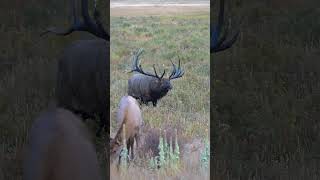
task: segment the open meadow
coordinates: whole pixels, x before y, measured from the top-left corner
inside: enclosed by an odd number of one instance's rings
[[[131,7],[111,8],[110,30],[111,34],[111,64],[110,68],[111,74],[110,94],[111,118],[111,137],[116,133],[117,127],[115,119],[118,106],[121,97],[127,95],[128,80],[133,73],[127,73],[131,70],[132,64],[131,57],[133,52],[140,48],[144,48],[144,53],[140,56],[142,66],[145,71],[153,72],[152,65],[155,64],[158,72],[166,71],[165,77],[169,76],[172,67],[170,59],[177,65],[179,56],[181,60],[181,66],[185,72],[183,77],[172,81],[173,89],[159,101],[157,107],[141,105],[144,124],[143,132],[144,140],[142,146],[138,148],[139,156],[129,166],[118,171],[112,163],[111,168],[111,179],[209,179],[209,174],[208,159],[209,141],[210,80],[209,41],[209,7],[194,8],[188,7],[152,7]],[[176,161],[169,157],[169,147],[164,147],[164,155],[161,155],[162,150],[158,150],[160,137],[167,135],[168,145],[172,136],[174,149],[176,149],[174,143],[175,137],[175,129],[178,135],[179,154]],[[155,156],[167,158],[159,170],[155,166]],[[162,134],[159,138],[160,130]]]
[[[157,152],[157,140],[159,140],[159,129],[172,128],[167,131],[174,135],[174,129],[177,129],[182,157],[184,144],[188,146],[189,151],[202,149],[208,137],[209,125],[209,14],[209,8],[203,11],[168,14],[166,16],[116,17],[111,17],[111,87],[111,121],[115,120],[115,112],[121,97],[127,94],[127,81],[130,76],[127,72],[131,67],[130,53],[140,47],[145,49],[142,59],[143,68],[150,71],[152,63],[157,64],[159,69],[171,70],[170,58],[177,64],[179,54],[185,74],[182,78],[173,81],[173,90],[159,102],[157,108],[142,106],[146,126],[150,127],[149,139],[151,143],[147,143]],[[16,0],[3,3],[0,7],[0,16],[1,20],[0,31],[0,116],[0,180],[21,179],[24,148],[27,143],[28,133],[34,119],[39,116],[40,112],[46,110],[55,95],[57,61],[65,47],[73,41],[80,39],[90,39],[94,37],[86,33],[77,32],[65,37],[50,35],[43,37],[38,36],[49,26],[66,27],[70,24],[70,4],[66,1],[41,1],[37,0],[29,2]],[[145,178],[159,176],[164,177],[188,177],[192,178],[191,173],[198,177],[208,177],[208,170],[203,171],[199,170],[199,159],[196,152],[194,164],[197,168],[187,167],[183,164],[176,163],[175,170],[165,172],[152,170],[152,165],[132,166],[121,175],[137,175],[137,171],[144,172]],[[102,168],[106,166],[104,143],[101,139],[96,138],[96,145],[100,162]],[[104,24],[109,24],[107,15],[110,11],[101,11]],[[107,7],[104,1],[100,1],[99,8]],[[112,121],[111,132],[116,132],[115,125]],[[141,164],[150,162],[149,159],[142,158]],[[88,121],[88,126],[95,125],[94,121]],[[209,159],[203,159],[205,165]],[[92,132],[97,128],[92,127]],[[205,153],[202,157],[208,157]]]

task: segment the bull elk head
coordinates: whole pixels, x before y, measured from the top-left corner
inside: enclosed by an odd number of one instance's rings
[[[183,76],[185,72],[181,68],[180,64],[180,60],[179,56],[179,63],[178,67],[170,60],[173,67],[171,73],[168,78],[164,78],[165,71],[159,76],[156,70],[155,65],[153,65],[154,75],[153,73],[145,72],[142,68],[139,59],[144,49],[139,49],[138,51],[134,52],[132,60],[133,60],[133,66],[131,72],[135,72],[140,73],[134,75],[129,81],[129,90],[128,94],[136,98],[141,100],[142,102],[146,104],[150,101],[152,101],[153,105],[156,106],[157,100],[161,98],[166,95],[168,91],[172,89],[171,80],[179,78]]]
[[[50,27],[39,36],[42,36],[48,33],[53,33],[57,35],[61,35],[64,36],[70,34],[75,31],[81,31],[88,32],[98,37],[107,41],[110,41],[110,36],[105,30],[100,20],[100,14],[97,9],[96,7],[96,3],[95,2],[94,9],[94,22],[92,19],[89,15],[88,8],[88,1],[86,0],[81,0],[81,13],[83,21],[79,21],[81,20],[76,16],[76,9],[75,0],[72,0],[72,4],[73,24],[67,29],[61,29],[54,27]]]
[[[229,33],[229,24],[228,26],[223,29],[225,29],[223,35],[222,32],[224,21],[224,0],[220,0],[220,8],[218,18],[218,24],[211,28],[212,29],[210,35],[211,36],[210,43],[210,53],[216,53],[222,51],[231,47],[235,42],[240,32],[239,30],[233,35],[231,37],[228,41],[227,38],[227,37]]]

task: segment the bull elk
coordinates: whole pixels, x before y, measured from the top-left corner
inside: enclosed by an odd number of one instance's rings
[[[98,180],[102,179],[96,152],[89,132],[85,124],[76,115],[69,111],[61,108],[52,108],[47,111],[40,114],[40,115],[34,122],[30,131],[29,142],[27,146],[24,162],[23,175],[23,180],[69,180],[73,179],[82,180],[89,180],[93,179]]]
[[[144,50],[140,49],[134,53],[132,58],[133,62],[133,69],[129,72],[136,72],[140,74],[134,74],[128,81],[128,95],[140,100],[144,104],[148,105],[148,102],[152,101],[154,108],[157,104],[157,101],[166,95],[172,88],[170,81],[181,77],[184,75],[184,71],[180,68],[180,58],[179,61],[178,69],[175,64],[171,61],[173,68],[169,78],[163,78],[165,74],[165,69],[160,76],[158,75],[154,64],[153,66],[154,74],[143,71],[143,70],[139,62],[139,58],[143,51]]]
[[[125,133],[125,140],[127,143],[127,148],[130,153],[131,151],[131,158],[134,158],[134,152],[133,148],[135,139],[138,147],[139,141],[140,133],[143,123],[142,115],[138,102],[133,97],[129,96],[124,96],[123,98],[122,96],[120,103],[117,116],[117,121],[120,126],[116,134],[115,138],[111,140],[110,144],[111,154],[111,159],[115,159],[115,157],[119,155],[120,149],[121,151],[124,138],[123,140],[123,130]]]
[[[211,28],[211,32],[210,46],[210,53],[215,53],[226,50],[227,49],[231,47],[235,42],[240,32],[239,29],[234,35],[233,34],[229,40],[226,40],[229,33],[229,29],[228,25],[225,29],[224,33],[221,35],[222,30],[224,22],[224,0],[220,0],[220,9],[218,17],[218,21],[217,25]]]
[[[104,127],[108,135],[109,129],[108,125],[109,115],[108,99],[109,97],[107,89],[109,88],[109,43],[110,37],[101,24],[99,13],[96,7],[94,9],[94,22],[88,12],[88,4],[87,0],[81,0],[81,12],[83,21],[80,21],[75,12],[75,0],[72,4],[73,24],[70,28],[63,30],[53,27],[49,28],[42,34],[51,33],[64,36],[70,34],[75,31],[83,31],[88,32],[98,37],[98,39],[86,40],[79,40],[74,42],[68,47],[64,51],[58,62],[56,97],[58,106],[68,109],[80,115],[85,119],[90,118],[96,119],[96,114],[100,119],[100,124],[96,135],[99,136]]]

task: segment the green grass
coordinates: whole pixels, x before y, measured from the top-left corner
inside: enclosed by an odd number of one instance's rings
[[[122,96],[127,96],[128,80],[132,74],[127,73],[132,67],[131,53],[139,48],[144,48],[144,52],[141,57],[141,64],[146,71],[153,71],[151,66],[155,63],[160,72],[166,69],[166,77],[170,74],[171,68],[170,58],[177,64],[179,55],[181,61],[181,65],[185,72],[183,77],[172,81],[173,89],[164,97],[159,101],[157,107],[147,106],[143,105],[142,108],[143,117],[146,127],[161,129],[168,127],[177,128],[181,137],[192,139],[197,137],[202,139],[208,137],[209,124],[210,82],[209,75],[210,71],[209,50],[209,14],[201,13],[193,15],[157,16],[121,17],[111,17],[111,97],[110,101],[111,105],[111,131],[113,135],[117,130],[115,121],[118,104]],[[148,170],[148,163],[151,159],[143,159],[146,165],[142,167],[134,165],[124,172],[118,177],[115,170],[112,176],[113,178],[129,179],[133,176],[138,176],[137,170],[142,173],[140,177],[145,178],[157,177],[157,171]],[[161,177],[182,177],[191,169],[184,168],[179,172],[175,173],[166,171]],[[198,171],[196,177],[203,177]]]
[[[0,30],[0,85],[0,179],[22,179],[22,163],[24,156],[23,151],[27,142],[28,132],[34,119],[38,116],[40,112],[45,110],[55,94],[55,85],[57,60],[65,47],[73,41],[79,39],[89,39],[93,36],[78,32],[66,37],[49,36],[40,38],[39,34],[49,26],[67,27],[68,23],[68,4],[58,1],[53,2],[41,1],[25,2],[11,1],[3,4],[0,8],[1,21]],[[186,126],[181,132],[187,136],[197,135],[203,138],[206,134],[201,128],[208,128],[209,114],[209,49],[208,15],[198,15],[200,16],[158,17],[151,17],[127,19],[115,19],[111,28],[112,43],[111,50],[111,69],[116,70],[111,76],[111,102],[112,112],[111,120],[114,120],[114,114],[120,98],[126,93],[129,74],[123,73],[130,67],[130,52],[140,47],[144,48],[146,53],[142,56],[145,69],[150,69],[152,63],[158,62],[159,68],[163,68],[162,63],[167,69],[171,68],[169,58],[173,58],[176,63],[179,54],[186,73],[184,77],[173,82],[174,90],[160,101],[158,108],[143,107],[145,122],[155,127],[160,127],[165,125]],[[96,140],[97,149],[102,169],[105,168],[103,142]],[[183,30],[184,37],[176,33]],[[201,36],[202,41],[196,38],[199,32]],[[188,23],[197,24],[196,28]],[[194,89],[198,89],[197,94],[193,93]],[[102,12],[104,18],[106,12]],[[139,28],[133,28],[132,24]],[[122,31],[121,28],[127,31]]]
[[[141,63],[146,70],[152,71],[152,64],[156,64],[160,72],[164,69],[171,70],[170,58],[177,64],[179,55],[182,66],[185,71],[185,75],[181,78],[173,81],[173,90],[159,102],[159,107],[155,108],[142,106],[146,122],[150,123],[150,125],[160,125],[166,122],[176,124],[186,123],[192,125],[198,122],[203,122],[203,127],[208,127],[209,113],[209,65],[208,40],[209,35],[208,28],[208,16],[196,16],[191,18],[187,16],[183,17],[175,17],[148,17],[126,18],[111,18],[111,34],[111,111],[114,115],[118,106],[118,103],[121,97],[127,94],[127,86],[128,80],[132,74],[127,73],[131,68],[131,53],[140,47],[144,48],[145,52],[141,57]],[[198,93],[193,93],[196,88]],[[198,134],[203,136],[206,134]]]

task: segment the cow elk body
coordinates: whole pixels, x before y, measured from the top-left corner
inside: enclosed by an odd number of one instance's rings
[[[51,109],[41,114],[34,122],[30,132],[29,142],[25,156],[23,180],[69,180],[73,179],[82,180],[101,179],[100,171],[96,153],[94,146],[91,141],[91,137],[87,128],[79,118],[70,111],[60,108],[51,108]]]
[[[140,100],[142,103],[147,104],[151,101],[154,107],[157,105],[157,101],[166,95],[172,88],[170,81],[174,79],[179,78],[183,76],[184,72],[180,67],[180,58],[179,63],[178,69],[175,64],[171,61],[173,68],[171,75],[167,78],[163,78],[165,73],[165,69],[160,77],[156,71],[155,66],[153,66],[154,71],[155,75],[144,71],[139,63],[139,57],[144,50],[140,49],[136,52],[134,52],[133,59],[133,68],[130,72],[137,72],[140,74],[134,74],[128,81],[128,95]]]
[[[96,119],[97,115],[100,119],[100,125],[97,133],[98,137],[104,127],[107,132],[110,127],[107,127],[109,116],[108,100],[109,96],[107,91],[109,83],[109,36],[103,28],[99,18],[99,14],[96,8],[94,10],[94,21],[90,18],[88,11],[88,4],[87,0],[82,0],[81,3],[82,22],[76,17],[75,10],[75,2],[73,1],[73,15],[74,21],[72,26],[68,29],[64,30],[60,30],[56,28],[50,28],[42,34],[51,33],[59,35],[68,35],[75,31],[85,31],[95,35],[99,39],[85,40],[79,40],[74,42],[68,47],[64,51],[58,63],[56,95],[57,103],[59,107],[65,108],[81,115],[84,119],[89,118]]]
[[[139,139],[140,133],[143,123],[142,114],[138,103],[136,99],[130,96],[124,96],[121,100],[119,106],[119,108],[117,114],[117,122],[120,126],[116,134],[115,138],[111,140],[110,146],[111,150],[111,159],[116,159],[114,158],[118,156],[123,144],[123,136],[125,133],[125,140],[127,143],[127,148],[130,153],[131,151],[131,158],[134,158],[134,151],[133,147],[134,145],[134,141],[136,141],[136,146],[140,145],[139,144]]]

